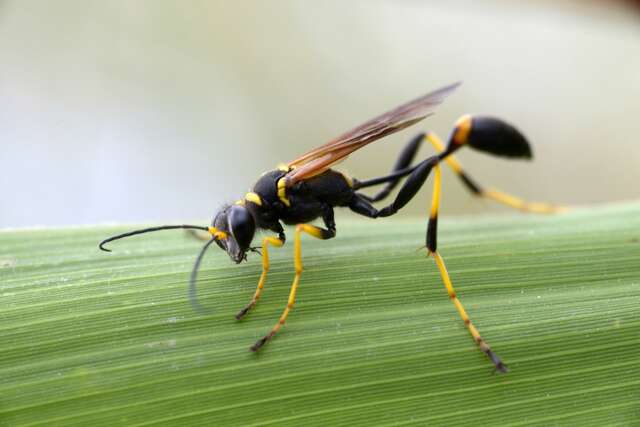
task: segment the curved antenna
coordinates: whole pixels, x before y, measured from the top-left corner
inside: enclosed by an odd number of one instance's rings
[[[201,262],[203,258],[204,254],[210,245],[217,240],[216,237],[214,237],[206,243],[201,250],[196,259],[193,269],[191,273],[189,285],[189,299],[192,306],[195,311],[202,313],[205,313],[209,310],[205,310],[203,306],[198,303],[197,298],[196,283],[198,270]]]
[[[193,225],[186,225],[169,225],[154,227],[138,230],[133,231],[121,234],[108,238],[99,243],[99,248],[106,252],[111,252],[111,250],[104,247],[104,245],[112,241],[131,236],[145,233],[158,231],[162,230],[177,229],[196,229],[205,231],[209,231],[208,227],[197,226]]]

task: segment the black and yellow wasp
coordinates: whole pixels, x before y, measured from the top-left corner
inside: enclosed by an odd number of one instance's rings
[[[205,251],[214,241],[236,264],[246,260],[248,251],[259,251],[251,245],[256,229],[270,230],[278,236],[263,237],[261,248],[262,273],[252,300],[235,316],[239,320],[254,307],[260,297],[269,268],[269,246],[278,247],[284,245],[286,238],[282,223],[295,225],[294,244],[294,263],[295,273],[287,304],[280,318],[270,332],[251,347],[251,351],[257,351],[279,331],[293,308],[303,268],[301,254],[301,234],[306,233],[316,238],[326,240],[336,236],[334,207],[347,207],[356,213],[371,218],[387,217],[395,214],[409,202],[423,185],[432,170],[434,171],[434,186],[429,220],[426,235],[426,249],[434,258],[451,300],[478,346],[489,357],[498,372],[507,372],[507,367],[482,338],[457,297],[442,258],[437,250],[437,226],[441,187],[440,163],[445,160],[474,194],[492,199],[518,209],[536,212],[553,212],[555,208],[546,204],[528,203],[499,191],[483,189],[466,174],[452,154],[465,145],[494,155],[518,158],[531,158],[532,154],[528,142],[518,130],[503,121],[492,117],[463,115],[456,123],[446,147],[434,133],[422,133],[411,140],[399,156],[391,174],[370,180],[358,180],[330,168],[350,154],[366,145],[417,123],[432,114],[433,109],[458,87],[457,83],[442,88],[411,101],[368,121],[335,139],[274,170],[263,174],[250,192],[234,204],[224,206],[215,216],[210,227],[190,225],[169,225],[143,229],[114,236],[102,241],[98,247],[106,251],[105,244],[117,239],[147,232],[178,228],[207,231],[210,237],[198,255],[191,276],[189,291],[191,301],[195,308],[200,309],[195,297],[196,275]],[[415,165],[410,166],[420,145],[425,140],[431,143],[439,153]],[[392,203],[380,209],[373,205],[385,198],[404,177],[406,180]],[[363,194],[359,190],[381,184],[387,185],[373,197]],[[322,218],[325,228],[308,224],[318,218]]]

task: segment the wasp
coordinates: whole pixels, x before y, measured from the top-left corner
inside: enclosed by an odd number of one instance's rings
[[[402,209],[416,194],[433,171],[433,190],[426,235],[426,250],[434,259],[449,297],[480,350],[489,358],[497,372],[507,372],[508,368],[482,337],[470,319],[455,291],[443,259],[437,249],[437,229],[441,190],[441,162],[446,162],[473,194],[493,200],[524,211],[547,213],[557,210],[553,206],[540,203],[528,203],[500,191],[483,188],[465,172],[452,154],[465,146],[497,156],[530,159],[533,154],[526,138],[515,127],[500,119],[488,116],[464,115],[456,121],[446,145],[432,132],[422,133],[411,139],[399,156],[390,174],[373,179],[357,180],[331,167],[362,147],[415,124],[432,115],[435,108],[461,84],[456,82],[401,105],[358,126],[348,132],[261,176],[250,191],[242,199],[221,208],[208,227],[193,225],[167,225],[137,230],[107,238],[98,245],[101,250],[110,251],[103,245],[118,239],[144,233],[173,229],[203,230],[207,233],[207,242],[198,254],[191,274],[189,288],[190,301],[196,310],[203,310],[196,298],[196,282],[198,269],[206,251],[213,242],[236,263],[245,261],[249,251],[261,253],[262,271],[255,292],[249,303],[235,316],[239,321],[256,305],[262,293],[269,269],[269,247],[282,247],[286,240],[283,224],[294,225],[294,276],[286,306],[279,319],[270,332],[249,348],[255,353],[272,339],[283,326],[294,306],[303,268],[301,249],[301,235],[305,233],[315,238],[325,240],[334,238],[337,233],[333,208],[346,207],[357,214],[373,219],[392,216]],[[423,140],[429,142],[439,153],[416,164],[411,165]],[[260,249],[251,246],[257,229],[268,230],[275,234],[263,238]],[[402,180],[405,180],[392,203],[378,209],[375,205],[387,197]],[[386,186],[373,196],[364,194],[360,190],[382,184]],[[320,217],[325,227],[309,224]]]

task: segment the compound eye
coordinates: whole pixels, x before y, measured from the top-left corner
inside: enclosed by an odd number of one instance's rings
[[[227,223],[228,221],[228,213],[229,207],[225,207],[217,213],[212,222],[212,226],[219,230],[227,232],[228,231],[229,231]]]
[[[254,236],[255,230],[255,221],[252,215],[244,206],[238,205],[234,205],[230,207],[228,214],[228,229],[235,239],[235,240],[239,247],[245,250],[249,247]]]

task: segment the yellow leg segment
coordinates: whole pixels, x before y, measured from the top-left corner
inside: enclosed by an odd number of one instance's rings
[[[336,233],[308,224],[300,224],[296,226],[294,241],[294,261],[295,275],[289,295],[287,305],[280,317],[279,320],[268,334],[254,344],[251,348],[253,352],[257,351],[274,336],[284,324],[288,316],[294,305],[300,279],[303,269],[301,251],[301,235],[303,231],[314,237],[321,239],[327,239],[333,237]]]
[[[472,323],[466,311],[457,296],[444,262],[441,256],[436,249],[437,221],[437,217],[440,203],[441,187],[441,173],[439,165],[434,166],[434,184],[427,237],[427,246],[430,253],[434,258],[442,279],[445,285],[448,295],[479,348],[489,357],[498,372],[504,373],[508,372],[508,369],[498,356],[491,350],[489,346],[480,335],[478,331]]]
[[[458,298],[454,289],[444,262],[440,254],[437,251],[432,253],[449,296],[459,314],[472,336],[477,345],[479,346],[480,350],[486,354],[495,366],[496,371],[503,373],[508,372],[508,368],[494,352],[481,336],[476,328],[472,323],[468,315],[461,302]]]
[[[485,189],[477,187],[473,190],[476,195],[487,198],[512,208],[526,212],[542,214],[549,214],[567,211],[566,207],[552,205],[547,203],[529,202],[495,189]],[[457,174],[469,185],[469,178],[465,173],[460,163],[453,155],[449,155],[445,160],[452,170]],[[441,152],[445,150],[445,146],[437,135],[430,132],[424,137],[434,147],[437,152]]]
[[[285,243],[281,240],[274,237],[265,237],[263,240],[261,249],[262,257],[262,271],[257,288],[249,304],[236,315],[237,320],[241,319],[255,306],[261,295],[270,265],[269,260],[268,246],[280,247]]]
[[[432,196],[432,203],[430,213],[430,218],[437,218],[439,207],[440,202],[441,186],[441,170],[439,164],[434,167],[434,186]]]
[[[549,214],[567,211],[566,207],[550,205],[551,204],[536,202],[527,202],[508,194],[495,189],[486,189],[481,192],[482,196],[516,209],[526,212],[544,214]]]
[[[438,153],[442,152],[446,149],[440,138],[435,134],[429,131],[425,136],[425,138],[434,148]],[[452,170],[458,174],[462,172],[462,167],[454,155],[448,155],[445,160]]]

